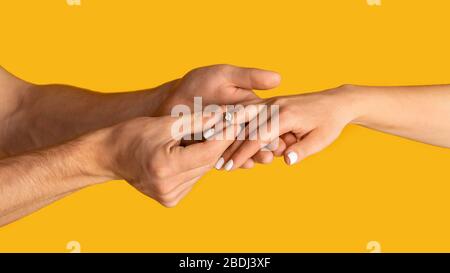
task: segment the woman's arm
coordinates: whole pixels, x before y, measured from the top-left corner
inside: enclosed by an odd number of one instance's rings
[[[444,147],[450,147],[450,85],[402,87],[374,87],[346,85],[340,87],[320,92],[283,97],[272,98],[262,102],[266,104],[279,106],[279,130],[258,136],[258,140],[247,140],[241,143],[233,145],[223,154],[230,170],[239,167],[262,147],[281,135],[287,146],[284,152],[285,161],[289,164],[294,164],[311,155],[320,151],[332,143],[339,135],[344,127],[351,123],[426,143]],[[287,137],[283,137],[287,133],[292,133]]]
[[[355,110],[355,116],[352,122],[369,128],[415,140],[434,145],[450,148],[450,85],[437,85],[435,86],[390,87],[376,87],[354,86],[348,87],[349,90],[343,91],[353,103]]]

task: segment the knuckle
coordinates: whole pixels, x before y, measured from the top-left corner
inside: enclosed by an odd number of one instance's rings
[[[177,206],[179,202],[179,200],[177,200],[169,198],[163,198],[157,201],[163,206],[167,208],[173,208]]]
[[[172,175],[172,171],[170,167],[159,164],[158,161],[154,160],[150,161],[147,167],[148,172],[151,177],[158,179],[164,179],[169,177]]]
[[[293,113],[293,109],[291,107],[287,106],[285,107],[280,108],[279,115],[279,119],[281,120],[285,120],[289,118],[291,115],[296,113]]]
[[[335,89],[346,91],[349,91],[355,88],[355,85],[349,84],[343,84],[339,86]]]
[[[169,194],[171,193],[174,188],[174,187],[165,181],[164,181],[159,180],[155,182],[154,191],[156,195],[160,198],[164,198],[166,199],[170,198]]]
[[[195,68],[189,71],[186,75],[186,76],[190,76],[194,75],[198,73],[200,73],[206,69],[205,67],[197,67],[199,68]]]
[[[232,68],[232,66],[228,64],[217,64],[219,65],[215,65],[214,68],[217,72],[227,72],[231,70]]]
[[[282,97],[276,97],[272,99],[271,98],[270,103],[273,105],[277,105],[281,106],[286,104],[286,98]]]

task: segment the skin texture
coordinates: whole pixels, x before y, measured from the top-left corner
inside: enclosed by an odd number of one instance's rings
[[[194,97],[202,97],[203,106],[214,104],[227,105],[243,104],[260,99],[252,90],[268,90],[277,87],[281,81],[280,75],[274,72],[270,71],[252,68],[243,68],[230,65],[215,65],[195,69],[186,74],[183,78],[172,82],[172,87],[169,91],[165,93],[164,103],[155,111],[157,116],[165,115],[169,114],[173,106],[180,104],[188,105],[193,108]],[[252,168],[255,163],[269,164],[273,159],[273,152],[258,151],[253,158],[249,158],[242,166],[244,168]],[[280,139],[281,145],[284,145],[283,140]]]
[[[262,147],[281,135],[287,147],[282,153],[287,164],[292,165],[322,150],[332,143],[340,134],[346,125],[354,124],[418,141],[438,146],[450,148],[450,85],[403,87],[374,87],[345,85],[340,87],[320,92],[290,96],[272,98],[252,102],[279,106],[279,132],[274,132],[258,135],[258,139],[254,140],[236,141],[224,154],[225,162],[233,160],[233,169],[239,168]],[[263,121],[270,125],[270,118]],[[292,163],[291,158],[296,160]]]
[[[23,81],[0,69],[0,225],[7,224],[80,189],[110,180],[124,179],[141,192],[168,207],[174,206],[187,194],[202,175],[213,167],[221,156],[225,162],[233,161],[232,169],[253,167],[255,163],[268,163],[276,156],[284,155],[287,164],[293,164],[323,149],[334,141],[346,125],[352,123],[438,146],[450,147],[450,86],[398,87],[368,87],[348,85],[325,91],[294,96],[260,99],[253,93],[252,89],[269,89],[277,86],[280,81],[279,74],[268,71],[223,65],[194,69],[182,78],[148,90],[110,94],[104,94],[69,86],[57,85],[35,85]],[[178,104],[192,105],[194,96],[201,96],[204,104],[245,104],[259,103],[280,106],[280,132],[270,132],[253,141],[234,141],[234,136],[249,131],[239,132],[238,117],[228,127],[232,132],[233,139],[189,142],[181,139],[182,135],[175,137],[171,134],[172,125],[179,119],[168,116],[172,107]],[[278,139],[278,146],[269,151],[260,151],[261,147],[268,145],[273,146],[273,141]],[[204,132],[207,128],[200,128],[188,134]]]
[[[133,186],[141,192],[159,202],[166,207],[173,207],[191,190],[197,180],[211,169],[213,165],[233,140],[213,140],[181,147],[180,142],[183,135],[174,136],[171,131],[172,125],[180,119],[188,119],[190,125],[192,117],[186,116],[179,118],[165,116],[163,117],[143,117],[130,120],[111,127],[101,129],[64,144],[47,149],[4,159],[0,161],[0,215],[0,224],[6,224],[40,207],[79,189],[107,181],[118,179],[125,179]],[[232,136],[238,135],[237,125],[230,125],[226,130],[232,130]],[[191,133],[201,133],[205,128]],[[203,120],[206,125],[209,120]],[[210,152],[204,154],[205,149]]]
[[[227,65],[217,65],[195,69],[182,78],[167,83],[155,88],[130,92],[111,93],[105,94],[70,86],[54,84],[50,85],[36,85],[23,81],[0,68],[0,152],[0,177],[0,198],[3,202],[0,206],[0,223],[4,224],[20,218],[67,195],[88,185],[80,184],[47,192],[43,185],[43,193],[25,185],[48,181],[47,185],[56,188],[58,184],[53,182],[65,180],[65,176],[57,172],[60,171],[73,176],[68,165],[62,159],[60,154],[64,154],[68,160],[72,158],[70,146],[86,135],[117,124],[141,117],[169,115],[172,106],[179,104],[193,104],[193,96],[202,96],[204,104],[223,104],[257,98],[251,88],[269,89],[277,86],[280,81],[279,75],[273,72],[250,68],[243,68]],[[78,177],[76,181],[88,180],[97,183],[111,179],[111,177],[97,176],[88,173],[86,177]],[[11,196],[23,194],[29,198],[16,204],[10,198],[2,198],[7,194]],[[93,165],[90,161],[77,158],[84,156],[76,155],[74,162],[80,161]],[[117,179],[131,179],[131,176],[113,176]],[[54,161],[64,162],[62,165],[51,165]],[[29,165],[35,167],[33,172],[26,170]],[[55,166],[50,169],[42,168],[48,165]],[[139,188],[147,193],[151,193],[145,188]],[[210,164],[215,164],[218,158],[214,159]],[[160,137],[154,134],[155,140]],[[194,181],[200,177],[190,179]],[[82,167],[77,168],[83,172]]]
[[[195,69],[186,74],[183,78],[172,81],[155,88],[130,92],[108,93],[101,93],[66,85],[35,85],[19,79],[0,68],[0,94],[2,98],[0,102],[0,122],[2,130],[0,137],[0,157],[11,156],[38,149],[66,142],[91,131],[110,126],[137,117],[170,115],[172,107],[178,104],[193,106],[193,97],[198,96],[202,97],[204,105],[215,104],[220,105],[233,104],[258,99],[252,89],[270,89],[279,85],[280,77],[277,73],[269,71],[251,68],[242,68],[229,65],[216,65]]]

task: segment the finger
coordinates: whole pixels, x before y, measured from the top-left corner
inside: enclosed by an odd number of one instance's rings
[[[320,129],[315,129],[306,135],[299,141],[291,145],[285,150],[284,155],[284,160],[288,165],[292,165],[297,163],[309,156],[318,152],[331,143],[330,138]]]
[[[181,140],[180,145],[183,146],[193,145],[192,144],[203,142],[199,140],[195,140],[191,139],[193,140]]]
[[[275,72],[271,71],[253,68],[246,68],[228,65],[226,65],[224,71],[225,75],[234,86],[241,88],[251,90],[251,89],[264,90],[271,89],[276,87],[281,83],[281,78],[279,74]]]
[[[160,196],[158,201],[164,206],[170,208],[174,207],[191,191],[193,187],[196,183],[201,177],[196,177],[182,184],[173,191],[163,196]]]
[[[268,151],[259,151],[253,156],[253,160],[258,163],[263,164],[268,164],[272,162],[274,158],[274,154],[272,152]]]
[[[203,134],[208,134],[209,130],[213,130],[214,125],[222,121],[225,107],[217,106],[214,111],[204,112],[198,112],[190,114],[183,114],[179,117],[171,117],[172,120],[171,133],[172,138],[177,141],[203,140]],[[192,140],[192,135],[195,137]]]
[[[276,157],[278,157],[282,155],[287,146],[284,140],[280,137],[279,136],[278,142],[278,146],[273,148],[272,151],[273,155]]]
[[[231,157],[240,146],[244,143],[247,138],[248,132],[247,127],[245,127],[237,138],[224,152],[215,166],[215,168],[219,170],[220,169],[224,166],[224,163],[229,161]]]
[[[178,196],[176,198],[170,205],[173,207],[174,207],[180,203],[182,199],[184,199],[192,190],[194,186],[193,184],[191,187],[187,188],[180,192]]]
[[[178,193],[179,194],[175,197],[174,204],[175,205],[177,205],[185,196],[191,192],[193,188],[196,184],[200,177],[196,178],[194,178],[194,179],[188,182],[188,186],[184,189]]]
[[[273,107],[266,104],[264,104],[264,100],[258,99],[259,100],[248,102],[250,103],[245,103],[234,105],[227,105],[226,108],[225,119],[228,124],[241,124],[248,123],[252,121],[264,122],[268,120],[275,111]]]
[[[170,164],[172,168],[170,169],[172,173],[168,173],[166,177],[159,179],[155,180],[155,183],[151,183],[150,187],[141,187],[137,186],[138,189],[147,195],[155,199],[160,199],[170,195],[172,193],[178,191],[181,186],[187,182],[197,177],[201,177],[212,168],[209,166],[205,166],[185,171],[179,171],[181,166],[174,161],[174,164]]]
[[[286,146],[282,138],[278,139],[278,146],[269,148],[269,151],[265,151],[261,150],[256,153],[253,157],[253,163],[267,164],[272,162],[274,156],[281,156],[285,150]],[[228,162],[232,156],[245,141],[243,140],[239,140],[239,136],[238,138],[224,153],[221,158],[223,162]],[[225,164],[220,164],[219,170],[223,165]],[[270,151],[273,150],[273,152]]]
[[[230,125],[218,135],[204,142],[191,145],[185,147],[177,146],[172,149],[170,158],[178,165],[181,171],[198,168],[204,166],[214,166],[224,152],[234,141],[241,128],[239,125]]]
[[[268,119],[270,118],[272,113],[267,111],[267,107],[249,107],[250,105],[245,107],[245,109],[240,109],[234,116],[233,122],[242,124],[243,121],[249,122],[237,137],[231,146],[225,151],[220,160],[221,164],[217,165],[216,168],[219,169],[223,166],[223,162],[228,162],[228,167],[233,164],[229,162],[230,158],[239,147],[244,143],[246,139],[252,139],[252,134],[256,134],[255,133],[263,124],[267,124]]]
[[[183,184],[187,181],[191,180],[197,177],[199,178],[206,174],[207,172],[211,170],[211,166],[203,166],[199,167],[180,172],[175,175],[170,179],[167,179],[167,183],[171,186],[167,187],[170,189],[169,192],[176,190],[179,186]],[[178,168],[184,167],[181,165],[177,165]]]
[[[278,138],[279,130],[271,130],[269,131],[264,129],[260,130],[263,127],[258,127],[258,130],[250,134],[248,139],[243,142],[232,154],[228,161],[225,161],[224,169],[228,171],[238,168],[248,159],[254,156],[259,151],[264,147],[270,143],[276,138]],[[266,129],[271,127],[271,121],[267,121]],[[253,137],[253,134],[258,135]]]
[[[275,156],[279,156],[283,154],[283,152],[286,147],[284,141],[280,138],[278,138],[278,139],[267,146],[266,145],[267,150],[263,149],[259,151],[253,156],[253,160],[257,163],[264,164],[268,164],[272,162]]]
[[[254,167],[255,163],[253,159],[251,158],[247,160],[241,167],[241,168],[246,169],[250,169]]]
[[[264,164],[268,164],[272,162],[274,158],[274,156],[279,156],[283,154],[284,150],[286,147],[285,143],[280,138],[278,147],[273,152],[269,151],[265,151],[261,150],[257,152],[254,156],[246,161],[241,167],[242,168],[248,169],[253,167],[255,163]],[[236,142],[228,149],[227,150],[222,157],[223,162],[228,161],[233,153],[236,151],[243,142],[241,140],[240,144],[235,146],[234,148],[232,147]],[[222,163],[220,167],[222,167],[224,163]]]
[[[284,119],[280,119],[279,126],[272,126],[272,122],[277,123],[278,116],[273,116],[274,119],[269,120],[267,123],[260,126],[256,132],[257,138],[256,140],[252,140],[252,134],[250,134],[249,139],[243,142],[234,152],[228,161],[225,161],[224,169],[228,171],[240,167],[248,158],[252,157],[262,148],[273,141],[278,139],[279,135],[283,135],[283,134],[292,130],[293,126],[292,121]]]
[[[286,133],[280,136],[280,137],[285,143],[287,147],[292,145],[293,144],[297,142],[297,138],[294,134],[289,132],[290,133]]]

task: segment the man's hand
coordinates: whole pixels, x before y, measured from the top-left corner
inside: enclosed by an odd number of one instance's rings
[[[221,64],[194,69],[185,75],[182,79],[172,82],[169,88],[165,90],[164,94],[160,94],[161,100],[161,106],[156,109],[153,115],[158,116],[170,114],[173,107],[180,104],[186,105],[193,109],[194,105],[194,97],[201,97],[203,106],[214,104],[221,105],[227,105],[244,104],[249,101],[253,101],[260,98],[252,90],[268,90],[277,87],[280,83],[281,79],[280,75],[275,72],[253,68],[246,68],[229,65]],[[259,151],[253,157],[248,159],[241,167],[248,168],[253,167],[254,162],[267,164],[273,160],[274,154],[269,151]],[[278,151],[280,154],[285,146],[283,140],[279,139],[280,147]],[[222,167],[219,163],[218,168]]]
[[[103,131],[101,140],[98,145],[109,156],[103,163],[103,167],[107,172],[112,172],[117,178],[126,180],[137,189],[146,195],[156,200],[166,207],[173,207],[190,191],[198,179],[211,169],[228,146],[232,144],[240,127],[236,125],[231,125],[222,132],[223,136],[220,141],[217,137],[211,140],[190,145],[185,147],[180,145],[180,140],[184,135],[173,136],[172,126],[176,121],[191,125],[191,117],[174,118],[169,116],[154,118],[139,118],[125,122]],[[209,124],[220,121],[216,116],[209,118],[203,118],[203,124]],[[200,133],[208,128],[201,126],[200,131],[193,129],[190,133]]]
[[[280,84],[281,78],[276,72],[252,68],[245,68],[228,65],[214,65],[195,69],[186,74],[183,78],[175,82],[167,92],[164,99],[154,113],[155,116],[169,115],[173,106],[180,104],[187,105],[193,108],[194,97],[201,97],[204,105],[216,104],[219,105],[225,105],[238,104],[257,99],[258,97],[253,91],[254,89],[259,90],[266,90],[274,88]]]
[[[172,81],[155,88],[131,92],[111,93],[100,93],[76,87],[63,85],[37,85],[25,82],[17,78],[0,67],[0,97],[4,98],[0,102],[0,122],[2,126],[0,137],[0,158],[19,154],[60,144],[92,131],[111,126],[124,121],[139,117],[169,115],[173,106],[178,104],[193,105],[194,97],[202,97],[204,105],[212,104],[223,105],[240,103],[257,98],[252,89],[270,89],[276,87],[280,81],[280,76],[274,72],[251,68],[242,68],[229,65],[215,65],[196,69],[188,73],[181,79]],[[264,152],[255,157],[257,161],[266,163],[272,161],[272,153]],[[253,162],[251,159],[246,166],[252,166]]]
[[[0,160],[0,225],[9,223],[79,189],[110,180],[124,179],[140,191],[168,207],[173,207],[189,192],[199,178],[212,168],[218,159],[239,133],[238,125],[230,125],[224,130],[222,139],[217,138],[184,147],[180,145],[180,141],[185,135],[174,129],[181,123],[191,127],[189,134],[202,132],[208,128],[191,126],[193,116],[177,118],[166,116],[156,118],[146,117],[133,119],[108,128],[99,130],[62,145],[39,151]],[[205,125],[219,121],[222,115],[201,119]]]

